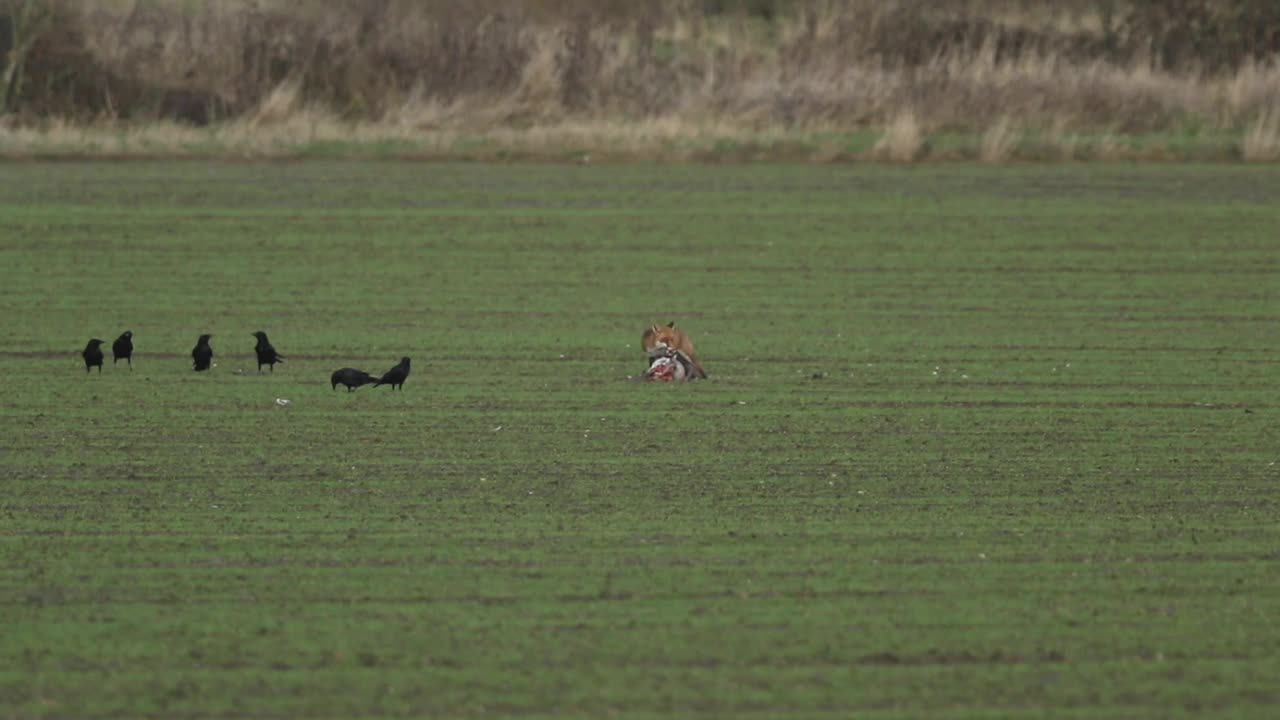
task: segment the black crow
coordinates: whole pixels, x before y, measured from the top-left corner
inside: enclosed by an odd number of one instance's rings
[[[258,339],[255,346],[255,350],[257,357],[258,369],[259,373],[262,365],[267,364],[270,366],[272,372],[274,372],[274,364],[285,361],[284,356],[279,355],[268,339],[267,335],[262,331],[257,331],[251,334]]]
[[[342,384],[347,387],[349,392],[360,386],[377,382],[377,379],[371,376],[367,373],[353,368],[343,368],[334,372],[331,377],[332,390],[336,390],[337,384]]]
[[[403,389],[403,384],[410,371],[410,358],[404,356],[399,364],[386,372],[382,376],[374,385],[375,387],[386,384],[396,388]]]
[[[132,336],[132,331],[126,331],[114,341],[112,346],[113,358],[113,366],[120,359],[127,359],[131,371],[131,356],[133,351]]]
[[[96,338],[89,340],[82,354],[86,367],[86,372],[89,373],[93,366],[97,366],[101,374],[104,358],[104,354],[100,347],[105,341]]]
[[[194,370],[198,372],[201,371],[209,370],[212,364],[213,351],[209,343],[212,334],[203,334],[199,338],[197,343],[192,352]]]

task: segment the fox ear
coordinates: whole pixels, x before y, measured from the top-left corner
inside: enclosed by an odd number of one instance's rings
[[[670,321],[667,325],[668,328],[674,328],[675,324],[673,320],[671,323]]]

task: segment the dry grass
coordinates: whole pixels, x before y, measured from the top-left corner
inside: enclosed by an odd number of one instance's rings
[[[768,21],[742,14],[707,15],[696,0],[552,0],[451,2],[447,0],[275,0],[192,3],[185,0],[47,0],[59,20],[31,51],[17,106],[0,133],[0,149],[11,154],[72,145],[67,136],[126,138],[93,145],[100,150],[145,142],[150,147],[224,147],[235,153],[294,152],[317,143],[387,143],[430,155],[463,145],[501,150],[551,155],[579,147],[621,156],[651,152],[697,156],[708,147],[754,148],[821,159],[870,156],[903,163],[930,156],[932,133],[968,134],[974,140],[959,154],[995,163],[1018,156],[1087,157],[1131,152],[1115,137],[1175,133],[1188,124],[1235,136],[1249,159],[1267,158],[1275,98],[1280,96],[1280,65],[1272,58],[1246,59],[1222,71],[1153,60],[1150,41],[1120,33],[1120,50],[1103,50],[1104,3],[992,0],[940,5],[914,0],[804,0],[776,5],[780,13]],[[847,135],[880,135],[874,146],[850,151]]]
[[[725,124],[691,125],[668,117],[631,122],[610,120],[567,120],[524,128],[498,127],[473,132],[453,127],[422,129],[406,125],[344,120],[331,113],[313,108],[292,113],[277,122],[263,123],[246,118],[204,128],[168,121],[84,125],[57,120],[38,127],[0,127],[0,157],[204,157],[283,158],[317,154],[449,159],[537,159],[561,161],[600,161],[654,159],[677,161],[783,158],[800,160],[844,158],[838,142],[824,142],[779,130],[748,130]]]
[[[1271,162],[1280,160],[1280,107],[1273,111],[1267,111],[1260,115],[1249,127],[1244,136],[1242,144],[1242,158],[1249,162]]]
[[[873,157],[893,162],[906,163],[911,162],[921,157],[925,149],[925,136],[923,128],[914,111],[908,109],[893,118],[885,127],[882,135],[873,148]]]
[[[1007,117],[1002,117],[990,126],[982,136],[979,151],[979,158],[985,163],[997,163],[1006,161],[1011,157],[1020,139],[1020,132],[1015,122]]]

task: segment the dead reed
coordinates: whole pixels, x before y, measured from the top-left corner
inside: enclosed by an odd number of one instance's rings
[[[277,153],[323,142],[382,144],[412,154],[455,154],[460,145],[498,153],[554,155],[582,148],[600,156],[697,155],[708,147],[829,159],[865,155],[904,163],[931,155],[935,135],[972,136],[958,154],[995,163],[1021,155],[1065,158],[1127,153],[1115,137],[1176,136],[1197,127],[1222,151],[1251,160],[1275,159],[1280,111],[1280,67],[1273,47],[1224,31],[1219,45],[1176,39],[1178,17],[1140,2],[975,0],[944,4],[915,0],[500,0],[227,0],[209,4],[174,0],[0,0],[0,36],[20,37],[21,46],[0,47],[5,60],[0,153],[61,152],[98,133],[118,139],[104,145],[126,155],[142,144],[159,151]],[[1280,29],[1280,12],[1259,0],[1249,22]],[[1219,12],[1208,0],[1180,0],[1184,13]],[[1253,0],[1231,0],[1232,7],[1249,7]]]

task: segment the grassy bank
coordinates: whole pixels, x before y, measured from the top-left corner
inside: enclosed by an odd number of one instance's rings
[[[588,152],[597,157],[912,161],[922,159],[1201,159],[1269,161],[1280,158],[1280,69],[1272,40],[1280,34],[1280,5],[1251,0],[1157,4],[1098,0],[1052,3],[975,0],[963,3],[855,0],[848,2],[504,2],[246,2],[6,0],[11,40],[1,87],[0,151],[7,155],[394,155],[442,158],[561,157]]]
[[[1210,130],[1126,135],[1108,132],[1041,132],[998,125],[982,135],[953,132],[926,133],[909,117],[884,130],[814,131],[781,128],[746,129],[723,123],[701,126],[660,119],[627,123],[605,121],[567,122],[528,129],[496,128],[485,130],[422,130],[371,123],[352,123],[303,113],[266,128],[237,122],[203,128],[171,123],[91,125],[55,124],[37,128],[0,130],[0,157],[11,159],[138,159],[157,158],[252,159],[343,158],[478,161],[541,161],[582,163],[627,161],[730,162],[772,161],[834,163],[874,161],[894,163],[977,161],[986,163],[1086,161],[1215,162],[1269,162],[1280,158],[1280,138],[1273,126],[1245,132]]]
[[[1266,717],[1277,704],[1280,600],[1275,350],[1277,171],[1272,167],[1078,165],[1058,167],[643,166],[579,167],[397,163],[138,163],[0,164],[2,259],[0,370],[7,377],[0,527],[0,713],[14,718],[412,717]],[[712,379],[687,386],[637,385],[642,327],[676,319],[694,336]],[[407,353],[415,365],[403,392],[330,390],[328,373],[344,365],[383,370]],[[85,376],[78,352],[90,335],[109,339],[135,330],[135,364]],[[288,360],[271,374],[255,372],[250,331],[264,329]],[[187,353],[200,332],[214,333],[217,368],[195,375]]]

